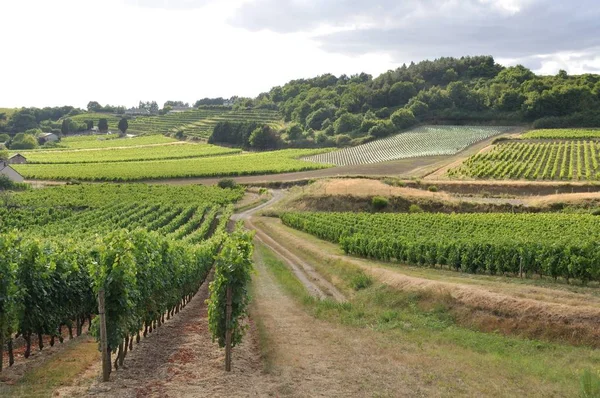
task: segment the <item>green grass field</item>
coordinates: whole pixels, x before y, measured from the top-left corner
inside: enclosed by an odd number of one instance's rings
[[[600,138],[600,129],[542,129],[538,130],[533,130],[526,133],[522,135],[522,139],[591,139]]]
[[[290,149],[270,152],[252,153],[210,157],[169,160],[117,162],[106,163],[102,165],[81,163],[75,164],[34,164],[14,165],[15,169],[26,178],[31,179],[54,180],[68,180],[73,179],[91,181],[134,181],[150,179],[233,176],[283,173],[326,168],[332,165],[307,162],[298,158],[321,152],[320,150],[304,150]]]
[[[52,164],[61,163],[65,164],[82,163],[97,163],[120,162],[149,160],[172,159],[204,157],[238,153],[242,149],[221,147],[207,144],[199,144],[183,142],[177,142],[172,144],[134,147],[110,148],[88,150],[38,151],[28,152],[27,157],[28,163],[34,164]],[[107,142],[118,141],[112,140]]]

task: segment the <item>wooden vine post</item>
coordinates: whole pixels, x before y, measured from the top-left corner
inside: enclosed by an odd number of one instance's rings
[[[102,357],[102,376],[103,382],[108,382],[109,380],[111,369],[111,363],[110,354],[108,350],[107,335],[106,319],[105,310],[105,294],[104,289],[100,289],[98,296],[99,311],[100,323],[100,342]]]
[[[225,369],[227,372],[231,371],[231,362],[232,340],[232,331],[231,327],[232,309],[232,288],[229,284],[226,291],[226,325],[225,348]]]

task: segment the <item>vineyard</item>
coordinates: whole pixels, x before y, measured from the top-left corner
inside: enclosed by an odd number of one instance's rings
[[[365,144],[328,153],[308,157],[304,159],[313,162],[333,164],[338,166],[367,164],[409,158],[425,156],[452,155],[481,140],[509,131],[511,127],[463,126],[422,126],[406,132]]]
[[[201,109],[182,112],[174,112],[161,116],[139,116],[129,120],[129,127],[127,132],[134,135],[171,134],[181,132],[188,137],[208,139],[214,127],[219,121],[252,121],[269,124],[275,127],[280,127],[284,124],[280,116],[276,111],[262,110],[233,110],[216,108],[214,109]],[[101,118],[107,119],[109,130],[117,133],[120,116],[98,113],[84,113],[71,118],[81,124],[87,120],[93,120],[95,127]]]
[[[526,139],[596,139],[600,138],[600,129],[541,129],[539,130],[533,130],[526,133],[521,136],[521,138]]]
[[[207,144],[199,144],[183,142],[177,142],[170,145],[161,145],[134,147],[114,148],[93,150],[61,151],[33,151],[27,154],[27,160],[29,164],[38,164],[61,163],[65,164],[76,163],[95,163],[118,162],[137,161],[167,159],[194,158],[214,156],[237,153],[241,152],[241,149],[221,147]]]
[[[475,155],[466,160],[462,165],[448,172],[449,176],[458,177],[464,176],[475,178],[510,179],[549,180],[598,180],[600,152],[600,143],[595,141],[571,140],[570,141],[526,142],[509,142],[496,145],[491,151]]]
[[[290,149],[270,152],[253,153],[168,160],[113,162],[105,163],[101,165],[84,163],[32,164],[14,165],[15,169],[26,178],[48,180],[68,180],[72,179],[92,181],[132,181],[150,179],[231,176],[266,174],[274,174],[278,173],[322,169],[331,165],[308,162],[298,159],[301,157],[322,152],[321,150]],[[177,152],[179,145],[173,148],[173,153]],[[75,153],[76,158],[83,155]]]
[[[387,261],[394,261],[417,266],[440,267],[464,272],[496,275],[519,275],[574,279],[582,281],[600,281],[600,227],[595,216],[567,214],[396,214],[336,213],[285,213],[281,217],[284,224],[339,244],[346,253]]]
[[[50,337],[50,346],[63,339],[63,328],[80,335],[86,322],[95,336],[99,334],[97,297],[100,290],[105,293],[108,351],[118,354],[113,365],[118,368],[133,345],[180,310],[192,297],[206,278],[222,245],[232,239],[248,241],[251,237],[240,233],[228,236],[225,228],[233,211],[232,203],[240,199],[244,191],[201,186],[167,187],[144,185],[84,185],[50,188],[13,194],[0,209],[2,220],[0,227],[0,295],[3,299],[0,308],[0,346],[8,349],[9,366],[14,363],[13,345],[21,338],[26,346],[24,357],[30,357],[34,335],[40,350],[44,348],[45,336]]]

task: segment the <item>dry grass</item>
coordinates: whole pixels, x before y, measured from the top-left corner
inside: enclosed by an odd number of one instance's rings
[[[600,329],[597,324],[600,319],[600,289],[579,287],[574,289],[564,285],[534,281],[530,284],[519,280],[508,281],[503,277],[477,276],[461,274],[446,270],[432,269],[415,269],[404,265],[395,267],[388,264],[341,255],[339,248],[335,245],[320,241],[311,236],[284,226],[277,219],[263,219],[257,225],[262,227],[272,236],[276,236],[278,240],[285,240],[290,247],[313,253],[317,262],[324,263],[328,261],[343,261],[359,267],[380,282],[403,291],[424,292],[452,298],[462,323],[476,326],[484,331],[497,330],[512,334],[598,346],[600,339]],[[545,283],[538,287],[533,283]]]
[[[7,397],[45,397],[52,396],[55,389],[72,384],[78,376],[83,373],[89,368],[100,361],[100,355],[96,341],[90,337],[86,337],[74,342],[58,352],[55,353],[40,364],[27,370],[21,379],[14,383],[0,384],[0,396]]]

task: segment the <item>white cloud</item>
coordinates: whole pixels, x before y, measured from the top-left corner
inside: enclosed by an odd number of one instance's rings
[[[511,62],[521,62],[544,74],[562,68],[574,73],[600,70],[600,29],[596,22],[600,9],[593,0],[582,0],[583,9],[548,0],[361,0],[124,0],[83,1],[79,0],[20,0],[0,2],[0,35],[3,39],[1,67],[3,80],[0,90],[0,106],[48,106],[69,104],[84,107],[89,100],[131,106],[142,100],[181,100],[191,102],[202,97],[241,95],[252,96],[293,79],[325,73],[351,74],[363,71],[376,75],[402,63],[443,56],[491,54]]]

